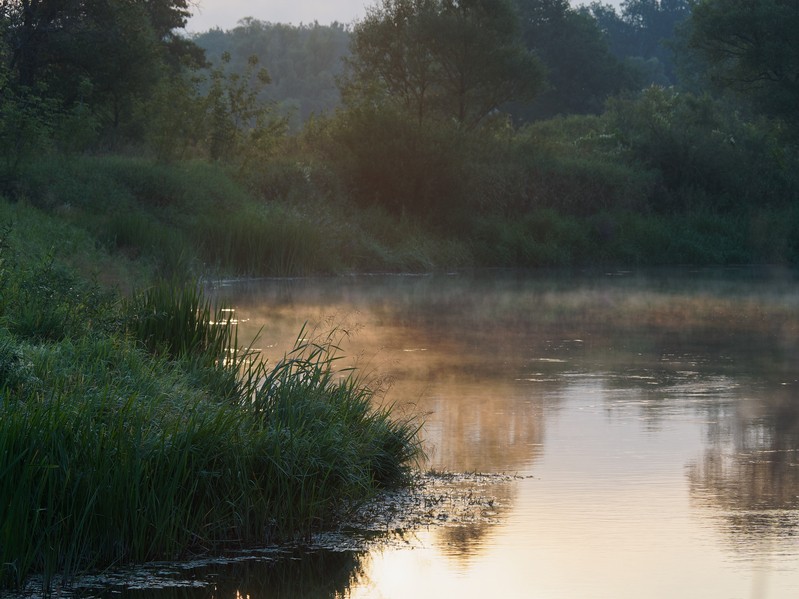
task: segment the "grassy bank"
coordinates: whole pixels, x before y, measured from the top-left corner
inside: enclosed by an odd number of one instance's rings
[[[265,153],[239,152],[212,161],[201,153],[182,160],[159,160],[144,146],[125,154],[79,153],[43,145],[0,173],[6,197],[0,201],[0,472],[0,505],[0,585],[18,585],[34,571],[50,576],[103,566],[250,544],[313,530],[384,485],[401,484],[417,451],[414,423],[371,408],[374,389],[352,374],[335,372],[335,338],[298,347],[281,363],[265,368],[242,354],[232,329],[218,325],[227,319],[196,292],[198,276],[290,276],[358,271],[420,271],[472,267],[799,264],[799,182],[796,145],[777,122],[747,120],[715,100],[653,88],[636,97],[616,99],[602,115],[553,119],[516,129],[500,118],[472,131],[438,119],[423,126],[400,111],[359,107],[310,122],[297,136],[276,138]]]
[[[100,567],[157,559],[169,559],[268,542],[319,529],[383,486],[402,484],[417,454],[416,422],[394,418],[388,410],[373,407],[372,396],[380,391],[351,372],[337,373],[334,334],[299,345],[281,363],[265,366],[241,351],[227,311],[211,305],[193,285],[162,284],[124,298],[80,274],[108,261],[123,270],[133,267],[97,248],[85,231],[26,206],[2,206],[13,219],[0,243],[0,507],[0,587],[17,586],[35,572],[50,579]],[[47,246],[57,238],[58,249]]]
[[[756,182],[732,185],[725,196],[710,197],[692,181],[667,190],[659,171],[625,163],[607,139],[597,140],[603,122],[584,118],[580,123],[550,124],[516,135],[509,149],[496,140],[459,166],[468,189],[452,189],[440,202],[452,207],[442,214],[393,210],[382,203],[360,200],[346,170],[352,166],[328,166],[300,149],[244,175],[229,166],[198,161],[165,165],[143,158],[50,155],[31,165],[16,195],[17,207],[0,207],[6,221],[36,211],[49,215],[54,226],[70,227],[95,246],[91,253],[71,252],[84,257],[84,271],[104,255],[105,265],[95,269],[104,282],[117,282],[129,289],[132,272],[168,278],[208,275],[295,276],[371,271],[400,272],[476,267],[523,267],[690,264],[799,263],[799,214],[791,186],[766,193],[770,180]],[[737,191],[747,196],[736,205],[729,196]]]

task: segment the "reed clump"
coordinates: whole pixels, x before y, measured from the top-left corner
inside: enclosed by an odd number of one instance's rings
[[[42,335],[39,327],[20,326],[12,316],[17,294],[41,274],[2,244],[0,329],[0,589],[22,585],[31,574],[43,574],[46,584],[90,569],[237,548],[307,534],[330,523],[383,486],[403,484],[419,451],[416,421],[394,418],[389,409],[373,407],[376,388],[365,383],[355,371],[338,368],[338,350],[332,335],[305,342],[303,331],[294,350],[272,368],[239,348],[232,313],[209,302],[197,286],[159,285],[126,301],[84,301],[81,323],[59,328],[58,336]],[[75,280],[51,279],[51,314],[66,314],[64,306],[85,292]],[[66,283],[72,292],[56,293]]]

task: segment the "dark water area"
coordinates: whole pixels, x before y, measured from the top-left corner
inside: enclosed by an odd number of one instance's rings
[[[399,411],[425,414],[423,433],[428,459],[424,467],[435,472],[416,495],[391,498],[376,513],[368,536],[356,526],[314,540],[310,549],[270,549],[226,562],[158,566],[133,583],[130,574],[105,591],[82,590],[82,596],[155,598],[378,597],[425,597],[658,598],[799,598],[799,279],[791,272],[761,269],[577,273],[506,271],[424,276],[369,276],[218,283],[213,292],[236,307],[243,341],[261,333],[254,345],[273,363],[287,351],[306,322],[309,336],[339,327],[343,360],[389,388],[383,398]]]

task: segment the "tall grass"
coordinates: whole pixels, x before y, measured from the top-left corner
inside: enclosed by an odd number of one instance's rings
[[[337,369],[338,357],[333,337],[301,342],[272,369],[240,350],[230,312],[209,303],[197,286],[176,289],[164,283],[121,305],[115,330],[82,329],[55,339],[23,338],[0,325],[0,587],[19,586],[33,573],[43,574],[47,583],[85,570],[155,559],[168,559],[273,541],[321,528],[384,485],[402,484],[418,451],[418,422],[394,419],[389,409],[373,406],[375,389],[362,382],[355,371]]]
[[[202,254],[208,262],[228,271],[251,275],[291,276],[334,272],[340,269],[340,258],[334,250],[336,245],[335,232],[320,222],[316,222],[298,212],[273,205],[254,210],[232,211],[206,217],[199,226],[197,236]]]

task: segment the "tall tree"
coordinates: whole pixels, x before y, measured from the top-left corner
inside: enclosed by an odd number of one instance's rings
[[[606,35],[612,52],[620,59],[649,64],[649,82],[673,84],[677,81],[673,47],[678,27],[689,17],[694,0],[623,0],[618,14],[613,6],[594,1],[584,10],[595,18],[599,26]]]
[[[700,0],[694,9],[690,23],[689,44],[707,63],[711,80],[720,88],[734,90],[763,110],[799,125],[799,34],[799,3],[794,0]]]
[[[524,40],[528,48],[538,56],[547,68],[549,89],[539,97],[531,109],[518,111],[519,117],[524,119],[547,118],[557,114],[574,113],[597,113],[601,111],[607,97],[625,88],[635,86],[635,75],[623,66],[619,60],[611,54],[607,43],[594,18],[571,7],[568,0],[516,0],[521,22]]]
[[[0,0],[0,16],[6,25],[3,33],[9,48],[9,69],[15,84],[31,89],[38,85],[47,85],[50,97],[58,96],[65,104],[89,101],[100,111],[105,113],[105,120],[112,126],[118,125],[124,113],[130,113],[131,102],[136,98],[146,98],[168,65],[178,70],[181,64],[202,62],[202,53],[196,46],[178,36],[175,30],[184,26],[188,15],[189,0]]]
[[[443,3],[437,34],[433,39],[434,54],[440,67],[440,83],[447,112],[455,117],[457,121],[472,126],[510,100],[529,100],[540,88],[543,70],[521,44],[517,18],[509,4],[501,0],[448,0]]]
[[[369,9],[365,18],[354,27],[349,73],[344,86],[345,97],[382,94],[382,101],[396,101],[421,122],[431,116],[443,116],[454,120],[464,128],[475,128],[488,115],[510,101],[532,98],[541,88],[543,71],[539,63],[521,44],[512,7],[506,0],[382,0],[380,4]]]

